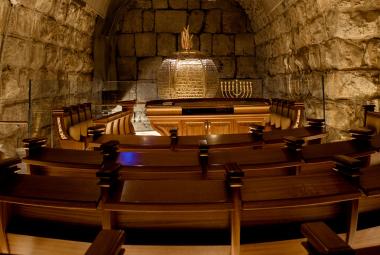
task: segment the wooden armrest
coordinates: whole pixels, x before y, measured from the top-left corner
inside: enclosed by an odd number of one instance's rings
[[[333,157],[334,161],[336,161],[336,162],[349,167],[360,167],[361,163],[361,161],[357,159],[344,155],[337,155]]]
[[[316,222],[312,223],[308,223],[302,224],[301,229],[302,234],[307,238],[307,242],[312,248],[315,254],[334,255],[354,255],[355,251],[347,244],[334,233],[327,225],[322,222]]]
[[[356,134],[369,135],[373,135],[375,131],[371,129],[364,127],[357,127],[359,128],[350,129],[349,132],[352,133]]]
[[[209,155],[208,153],[209,147],[207,141],[208,140],[200,140],[199,143],[199,160],[201,167],[203,177],[204,176],[208,175],[207,174],[208,159]]]
[[[307,118],[305,119],[309,122],[316,123],[325,123],[325,119],[315,118]]]
[[[24,148],[32,149],[35,148],[45,147],[47,142],[47,138],[45,137],[34,137],[36,138],[31,138],[23,139]]]
[[[19,158],[7,158],[9,159],[4,159],[0,161],[0,167],[1,171],[0,174],[11,174],[15,173],[15,172],[20,169],[17,166],[17,164],[21,163],[21,159]]]
[[[360,168],[362,163],[360,160],[344,155],[337,155],[333,157],[333,159],[336,163],[336,168],[339,172],[352,178],[357,177],[358,177],[360,172]]]
[[[283,140],[286,144],[286,147],[291,150],[300,151],[305,141],[301,138],[297,138],[292,136],[285,136],[284,138],[283,136]]]
[[[243,185],[241,178],[245,177],[244,176],[244,173],[241,168],[240,168],[236,162],[232,163],[227,163],[225,166],[226,171],[228,183],[231,188],[238,187],[242,187]]]
[[[124,243],[125,235],[124,231],[120,230],[102,230],[97,236],[95,240],[89,248],[85,254],[86,255],[119,255],[124,253],[121,248],[122,244]]]
[[[171,145],[171,146],[173,150],[176,145],[177,145],[178,141],[178,131],[175,127],[175,129],[171,129],[170,131]]]

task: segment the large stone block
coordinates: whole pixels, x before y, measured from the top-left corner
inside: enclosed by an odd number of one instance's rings
[[[365,51],[364,60],[365,64],[372,68],[375,68],[380,69],[380,39],[372,39],[368,44]]]
[[[142,10],[140,9],[131,9],[126,12],[124,16],[122,29],[122,33],[133,33],[142,32],[142,19],[143,21]]]
[[[157,37],[157,45],[158,53],[156,53],[160,56],[169,56],[173,54],[176,50],[177,41],[176,43],[177,38],[175,34],[165,33],[159,33]]]
[[[134,0],[134,7],[136,8],[147,9],[151,9],[152,7],[152,0]]]
[[[200,0],[188,0],[188,9],[200,9]]]
[[[200,35],[200,51],[201,51],[209,55],[213,54],[212,53],[212,34],[208,33],[205,33]]]
[[[158,99],[157,88],[156,83],[153,81],[138,81],[137,84],[137,98],[138,102],[144,102]]]
[[[159,32],[180,33],[186,25],[187,23],[187,12],[185,11],[179,11],[163,10],[161,11],[156,11],[155,22],[155,32]]]
[[[118,36],[118,40],[117,44],[118,50],[118,55],[123,57],[128,56],[135,56],[135,38],[133,34],[123,34]]]
[[[138,79],[141,80],[155,80],[156,78],[157,71],[161,65],[162,61],[162,58],[160,57],[152,57],[150,58],[146,58],[139,60],[138,67]]]
[[[169,7],[173,9],[187,9],[188,5],[187,0],[169,0]]]
[[[330,11],[327,17],[326,25],[328,29],[329,37],[337,37],[347,39],[353,39],[357,40],[366,39],[370,39],[374,37],[379,37],[380,35],[379,22],[380,24],[380,10],[374,11],[357,11],[345,13],[334,11]]]
[[[319,18],[315,19],[312,23],[307,26],[309,30],[310,36],[310,40],[309,44],[319,44],[327,40],[327,36],[326,29],[323,16]]]
[[[200,10],[195,10],[190,13],[189,20],[190,33],[199,33],[203,27],[204,16],[204,12]]]
[[[120,92],[121,93],[120,100],[133,100],[137,99],[137,90],[136,85],[137,87],[137,82],[135,81],[127,81],[125,82],[118,82],[118,89]]]
[[[320,48],[317,44],[317,46],[313,46],[309,48],[308,47],[307,58],[306,56],[308,67],[312,70],[321,70],[321,61]]]
[[[45,46],[43,43],[32,43],[31,50],[30,64],[30,68],[35,69],[35,70],[38,69],[42,68],[45,64],[46,55]]]
[[[153,8],[156,9],[167,9],[168,7],[168,0],[153,0]]]
[[[364,54],[364,50],[360,44],[358,45],[350,41],[343,40],[339,39],[334,39],[327,42],[321,49],[321,60],[323,60],[323,67],[326,69],[352,69],[360,67],[362,65],[362,61]]]
[[[55,5],[52,13],[54,17],[57,21],[62,22],[62,23],[66,21],[66,16],[68,9],[68,2],[66,1],[57,1]],[[49,9],[45,7],[39,3],[39,6],[36,8],[41,8],[46,14]],[[50,2],[55,2],[50,0],[48,1],[43,1],[48,5],[52,3]],[[36,1],[39,2],[41,1]]]
[[[28,126],[26,125],[3,123],[0,126],[0,158],[2,159],[12,157],[22,157],[27,156],[21,153],[26,150],[19,148],[22,147],[21,141],[28,137]]]
[[[154,33],[139,33],[135,34],[135,40],[136,56],[140,57],[149,56],[155,56],[156,54],[156,34]]]
[[[228,56],[233,55],[235,50],[234,41],[234,36],[230,35],[220,34],[215,34],[213,37],[213,55],[218,56]]]
[[[118,73],[118,80],[122,81],[125,80],[137,80],[137,63],[136,58],[132,57],[128,57],[130,58],[118,58],[118,67],[117,65]]]
[[[33,1],[23,1],[23,5],[28,7],[32,9],[34,9],[34,8],[40,12],[45,13],[43,14],[48,14],[52,13],[53,9],[55,5],[55,1],[53,0],[37,0]],[[67,2],[65,1],[66,3],[64,4],[67,4]]]
[[[236,77],[239,78],[255,78],[257,77],[256,73],[255,64],[255,58],[253,57],[238,57],[237,60],[237,73]]]
[[[211,33],[220,33],[221,31],[221,26],[222,14],[221,10],[217,10],[210,10],[207,12],[205,25],[204,32]]]
[[[32,34],[34,21],[36,15],[34,11],[26,8],[20,7],[15,9],[14,8],[14,13],[10,17],[10,19],[9,32],[26,37],[30,37]]]
[[[236,68],[235,58],[231,57],[221,57],[219,58],[215,58],[214,61],[219,73],[219,77],[223,79],[231,79],[235,78]]]
[[[146,32],[150,32],[154,31],[154,12],[149,10],[150,11],[144,11],[143,14],[143,31]]]
[[[237,11],[232,12],[228,11],[224,11],[223,14],[223,22],[222,20],[223,26],[223,32],[226,33],[245,33],[246,31],[246,24],[245,13],[241,12],[235,12]]]
[[[7,64],[12,66],[21,67],[28,66],[28,60],[30,59],[31,47],[31,42],[29,42],[25,40],[12,37],[8,36],[4,42],[3,59],[3,64]]]
[[[255,35],[246,33],[244,34],[237,34],[235,37],[235,55],[249,55],[251,56],[255,55],[255,47],[254,36]]]
[[[325,81],[325,90],[326,98],[330,100],[357,99],[363,99],[363,101],[368,99],[375,95],[376,95],[378,87],[377,82],[379,72],[359,71],[338,71],[327,74]]]

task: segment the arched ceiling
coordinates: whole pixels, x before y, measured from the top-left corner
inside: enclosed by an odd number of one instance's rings
[[[284,0],[234,0],[239,3],[246,12],[252,23],[252,27],[256,30],[266,23],[268,15],[274,11],[279,7]],[[123,6],[134,0],[86,0],[87,6],[93,9],[97,13],[105,19],[105,31],[109,31],[109,29],[112,25],[113,21],[117,15],[117,10],[122,6]],[[220,1],[218,0],[198,0],[201,1]]]

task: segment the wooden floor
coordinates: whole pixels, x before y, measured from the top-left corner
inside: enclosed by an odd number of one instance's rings
[[[25,255],[83,255],[90,244],[88,243],[42,238],[13,234],[8,234],[12,254]],[[129,255],[214,255],[229,255],[229,246],[162,246],[126,245],[124,247]],[[241,255],[308,255],[300,243],[305,239],[292,240],[242,245]],[[359,248],[380,245],[380,227],[376,227],[358,231],[356,236],[352,245],[355,248]]]

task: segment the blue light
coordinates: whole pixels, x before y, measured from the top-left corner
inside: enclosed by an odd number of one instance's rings
[[[119,154],[118,163],[122,165],[123,166],[133,166],[138,165],[138,154],[134,152],[120,152]]]

